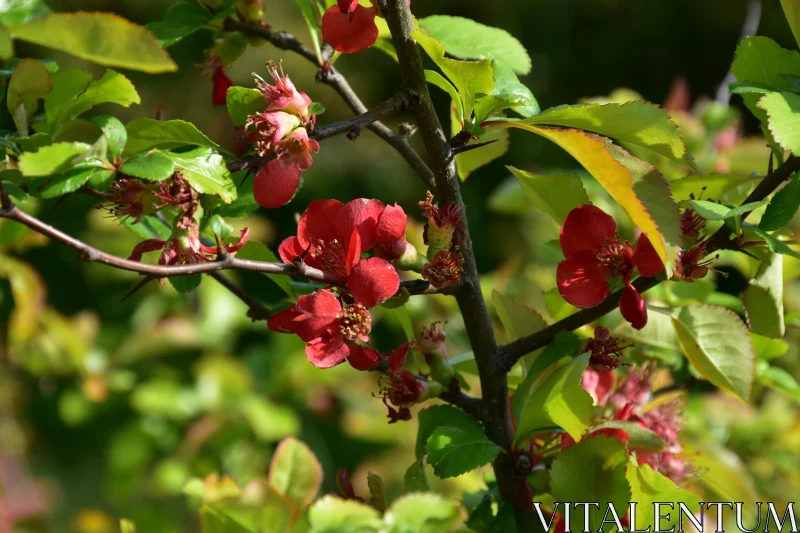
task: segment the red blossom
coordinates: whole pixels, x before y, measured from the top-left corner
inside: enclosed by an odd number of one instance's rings
[[[568,214],[561,229],[560,244],[566,259],[559,263],[557,271],[557,281],[560,293],[565,300],[576,307],[587,308],[600,304],[610,293],[609,279],[622,277],[625,283],[623,316],[638,330],[647,323],[646,309],[640,295],[630,284],[630,279],[636,269],[641,276],[649,277],[657,275],[663,268],[663,264],[646,235],[639,237],[635,250],[628,241],[624,242],[616,231],[616,224],[612,217],[593,205],[583,205],[575,208]]]
[[[422,276],[432,284],[435,288],[440,289],[457,284],[460,279],[463,272],[463,264],[464,260],[457,246],[452,251],[444,250],[437,252],[434,257],[432,262],[425,265],[422,269]]]
[[[601,371],[599,372],[587,367],[582,376],[581,385],[592,397],[595,404],[601,406],[605,405],[612,393],[615,382],[615,378],[613,370]]]
[[[213,86],[212,91],[212,106],[221,106],[226,105],[227,92],[229,88],[233,86],[234,84],[226,75],[222,66],[219,66],[213,70],[212,81]]]
[[[244,128],[246,137],[259,155],[264,156],[274,152],[279,142],[291,132],[300,125],[300,120],[297,116],[281,111],[275,111],[271,112],[263,112],[248,116]]]
[[[708,274],[709,270],[715,270],[709,267],[714,260],[719,258],[719,254],[707,259],[707,249],[709,241],[706,239],[699,242],[687,250],[679,250],[675,272],[675,276],[681,280],[687,282],[692,282],[703,278]]]
[[[268,208],[276,208],[287,204],[294,196],[299,186],[301,171],[309,168],[312,162],[311,152],[319,152],[319,143],[308,138],[307,131],[303,128],[297,128],[284,138],[275,144],[273,151],[278,154],[277,158],[270,161],[261,168],[254,178],[253,191],[255,199],[259,205]]]
[[[268,63],[267,68],[275,84],[270,84],[254,73],[258,89],[264,94],[267,104],[265,111],[269,112],[274,111],[282,111],[287,113],[296,115],[302,119],[304,123],[309,119],[309,114],[308,109],[313,100],[305,93],[297,90],[291,79],[285,75],[272,63]]]
[[[285,239],[279,247],[279,254],[284,262],[289,263],[302,256],[306,264],[329,273],[342,281],[358,303],[370,307],[380,304],[394,295],[399,288],[399,277],[394,267],[385,259],[374,257],[362,260],[361,253],[369,250],[394,236],[393,232],[380,230],[386,226],[397,227],[394,223],[382,223],[386,217],[398,218],[397,207],[387,206],[377,200],[357,199],[344,204],[336,200],[320,200],[312,202],[299,220],[297,236]]]
[[[361,52],[372,46],[377,40],[379,33],[375,20],[379,10],[375,7],[366,7],[358,5],[357,0],[341,0],[338,6],[331,6],[324,14],[322,20],[322,35],[324,40],[338,52],[350,54]]]

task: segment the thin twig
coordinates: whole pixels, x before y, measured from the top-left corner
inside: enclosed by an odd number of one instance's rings
[[[291,34],[285,31],[275,32],[258,25],[232,20],[226,21],[225,28],[230,31],[239,31],[246,35],[263,39],[280,49],[294,52],[321,68],[317,76],[317,80],[330,86],[342,97],[353,112],[359,115],[366,113],[368,109],[349,84],[344,76],[330,65],[319,65],[315,52],[303,44]],[[373,122],[366,127],[393,147],[404,158],[430,189],[434,189],[434,179],[433,172],[412,146],[408,135],[395,132],[381,122]]]
[[[622,291],[617,291],[597,306],[577,312],[533,334],[521,338],[514,342],[501,347],[501,356],[503,369],[508,372],[521,357],[551,343],[560,331],[571,331],[589,324],[617,308]],[[743,203],[757,202],[767,197],[795,172],[800,171],[800,157],[792,156],[786,162],[764,178]],[[722,249],[729,249],[733,247],[731,239],[732,231],[727,225],[723,225],[710,239],[707,249],[709,254]],[[641,294],[662,282],[655,278],[639,278],[632,284]],[[750,213],[742,214],[743,221]]]

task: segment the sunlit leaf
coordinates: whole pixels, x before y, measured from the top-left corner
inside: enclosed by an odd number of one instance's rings
[[[266,101],[263,93],[259,90],[236,86],[229,88],[226,94],[226,103],[229,114],[234,125],[238,127],[244,126],[248,116],[263,111],[266,107]]]
[[[789,92],[773,92],[763,96],[756,105],[767,113],[768,121],[768,127],[774,139],[781,147],[794,153],[800,153],[800,95]]]
[[[760,265],[756,274],[743,294],[742,298],[747,314],[747,318],[752,332],[763,336],[775,338],[783,337],[785,331],[783,301],[783,255],[772,252],[767,257],[765,262]]]
[[[635,518],[636,530],[659,529],[669,529],[678,525],[680,515],[679,504],[683,504],[692,514],[698,513],[700,505],[700,498],[695,494],[679,487],[672,481],[646,464],[639,465],[632,459],[628,465],[626,477],[630,485],[631,493],[631,502],[636,502],[636,514],[631,517],[632,523]],[[659,519],[655,516],[653,502],[666,504],[665,509],[669,509],[670,519]],[[672,505],[673,509],[668,508]]]
[[[758,225],[759,228],[765,231],[772,231],[777,230],[788,224],[792,219],[800,206],[800,178],[796,175],[781,189],[775,194],[766,209]]]
[[[125,160],[119,168],[120,172],[130,176],[155,181],[161,181],[168,178],[173,174],[175,166],[173,160],[167,153],[156,150],[152,150],[148,152],[140,152]]]
[[[222,157],[210,149],[197,148],[191,151],[178,154],[168,153],[173,160],[175,167],[180,170],[184,178],[200,193],[218,195],[224,202],[229,203],[236,199],[237,190],[234,183]]]
[[[441,495],[434,493],[416,493],[403,496],[394,502],[386,512],[384,519],[386,533],[449,533],[457,531],[467,517],[466,511],[460,503],[453,501],[445,500]]]
[[[70,143],[64,142],[42,147],[37,152],[25,152],[19,159],[19,169],[24,176],[36,177],[37,176],[49,176],[70,167],[76,159],[90,149],[90,145],[83,143]]]
[[[319,490],[322,482],[322,468],[317,458],[307,445],[291,437],[283,440],[278,446],[274,453],[268,477],[269,485],[279,493],[286,496],[294,505],[298,509],[303,509],[309,505]]]
[[[159,148],[165,150],[185,146],[194,146],[210,148],[217,150],[221,149],[217,144],[202,133],[191,123],[180,120],[161,121],[147,118],[137,118],[127,124],[128,142],[126,146],[126,153],[131,154],[149,150],[153,148]]]
[[[33,59],[23,59],[16,66],[8,84],[7,99],[7,107],[21,136],[27,136],[31,117],[36,112],[38,105],[38,99],[45,97],[52,89],[51,76],[43,62]]]
[[[309,521],[311,525],[311,533],[378,533],[382,526],[382,522],[379,513],[372,507],[354,500],[344,500],[331,495],[327,495],[316,502],[309,510]]]
[[[510,166],[508,168],[514,175],[534,206],[547,214],[561,225],[569,212],[575,207],[591,203],[579,177],[575,174],[553,175],[543,175],[530,173]]]
[[[426,452],[426,444],[430,436],[437,427],[448,425],[456,427],[467,426],[471,426],[477,423],[473,417],[461,409],[450,405],[436,405],[421,410],[418,415],[419,425],[417,435],[415,450],[417,459],[422,457]]]

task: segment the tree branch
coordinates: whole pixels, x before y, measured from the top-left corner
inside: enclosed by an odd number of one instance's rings
[[[560,331],[571,331],[589,324],[617,308],[622,291],[617,291],[596,307],[581,310],[533,334],[521,338],[514,342],[501,347],[501,358],[504,371],[508,372],[521,357],[551,343]],[[743,203],[757,202],[767,197],[794,173],[800,170],[800,157],[792,156],[782,165],[764,178]],[[707,248],[709,254],[722,249],[729,249],[733,247],[731,240],[732,231],[727,225],[723,225],[710,239]],[[662,282],[655,278],[639,278],[633,284],[641,294]],[[743,221],[750,213],[742,214]]]
[[[511,451],[513,428],[510,417],[507,378],[500,364],[493,328],[481,291],[478,273],[465,214],[461,218],[461,233],[464,237],[461,249],[464,257],[464,271],[456,297],[472,347],[479,373],[483,398],[484,415],[483,420],[488,437],[506,450]],[[420,104],[412,110],[433,166],[438,200],[445,203],[452,203],[463,209],[459,180],[456,174],[454,155],[431,100],[418,47],[411,35],[414,28],[411,14],[406,0],[380,0],[379,5],[391,32],[405,86],[410,90],[420,95]],[[517,524],[520,533],[530,527],[524,511],[531,507],[531,491],[525,479],[514,475],[510,454],[501,454],[494,464],[499,487],[503,498],[512,503],[517,514]]]
[[[367,108],[349,84],[344,76],[330,65],[319,65],[315,52],[303,44],[291,34],[285,31],[275,32],[258,25],[246,23],[230,19],[226,21],[225,28],[230,31],[238,31],[246,35],[263,39],[280,49],[294,52],[321,68],[317,76],[317,80],[332,87],[345,101],[355,114],[362,115],[367,112]],[[380,122],[376,121],[365,126],[394,148],[423,180],[429,188],[434,189],[434,180],[433,173],[425,162],[411,145],[409,135],[395,132]]]

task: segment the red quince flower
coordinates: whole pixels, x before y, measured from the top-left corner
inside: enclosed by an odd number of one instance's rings
[[[199,233],[196,228],[184,229],[176,226],[170,240],[154,239],[147,239],[136,245],[128,259],[141,262],[143,253],[159,250],[163,250],[157,262],[161,265],[169,265],[192,264],[209,261],[218,253],[218,249],[205,246],[200,242]],[[222,246],[227,253],[234,253],[243,247],[249,239],[249,228],[241,230],[239,240],[235,243]]]
[[[267,68],[276,85],[270,84],[255,74],[257,88],[264,94],[267,104],[265,111],[269,112],[274,111],[282,111],[287,113],[296,115],[302,119],[304,124],[309,120],[309,113],[308,109],[312,102],[311,98],[304,92],[298,91],[290,78],[282,73],[272,62],[267,64]]]
[[[613,370],[601,371],[596,371],[591,368],[587,368],[582,375],[581,386],[585,390],[592,396],[595,404],[601,406],[605,405],[612,393],[614,388],[615,378]]]
[[[434,250],[433,254],[440,250],[447,249],[454,240],[454,234],[460,221],[462,207],[452,203],[447,203],[441,208],[435,203],[433,194],[427,190],[425,200],[418,203],[428,221],[425,225],[423,237],[425,243],[429,245],[429,250]],[[457,238],[455,243],[458,244]]]
[[[212,106],[221,106],[226,105],[227,90],[234,85],[234,84],[225,73],[222,66],[219,66],[213,70],[212,81],[213,86],[212,91]]]
[[[246,137],[259,155],[264,156],[274,152],[279,142],[290,134],[294,129],[299,127],[301,123],[300,118],[295,115],[281,111],[275,111],[271,112],[263,112],[248,116],[247,121],[244,127],[244,132]]]
[[[719,258],[718,254],[712,257],[707,257],[707,247],[710,240],[706,239],[699,242],[687,250],[680,250],[678,254],[678,258],[676,263],[675,276],[685,282],[693,282],[706,276],[710,269],[718,272],[709,266],[714,260]],[[722,273],[723,277],[728,274]]]
[[[285,239],[279,247],[279,254],[284,262],[289,263],[302,256],[306,264],[329,273],[343,282],[357,302],[367,307],[373,307],[392,297],[399,288],[399,277],[394,267],[385,259],[373,257],[362,260],[361,253],[395,237],[395,232],[383,230],[379,228],[394,227],[394,223],[384,222],[384,217],[397,218],[396,208],[388,208],[378,200],[357,199],[344,204],[336,200],[320,200],[312,202],[298,221],[298,236]]]
[[[379,31],[374,18],[380,15],[377,8],[360,6],[357,0],[341,0],[338,6],[331,6],[324,14],[322,20],[322,38],[337,51],[342,53],[351,54],[361,52],[371,47],[377,40]]]
[[[653,277],[665,268],[646,235],[639,237],[635,250],[627,240],[624,244],[616,230],[616,224],[612,217],[593,205],[582,205],[573,209],[566,218],[560,232],[560,246],[566,258],[558,264],[557,281],[560,294],[568,302],[576,307],[587,308],[600,304],[610,293],[609,279],[621,277],[626,285],[622,295],[621,310],[624,317],[631,322],[634,328],[641,329],[647,322],[646,308],[638,292],[630,283],[631,276],[637,268],[640,276]]]
[[[301,171],[309,168],[312,162],[311,152],[319,152],[319,145],[317,141],[309,139],[306,129],[301,127],[296,129],[275,144],[274,152],[278,154],[277,158],[270,161],[261,168],[254,178],[253,191],[255,199],[259,205],[268,208],[276,208],[287,204],[294,196],[299,188]]]

